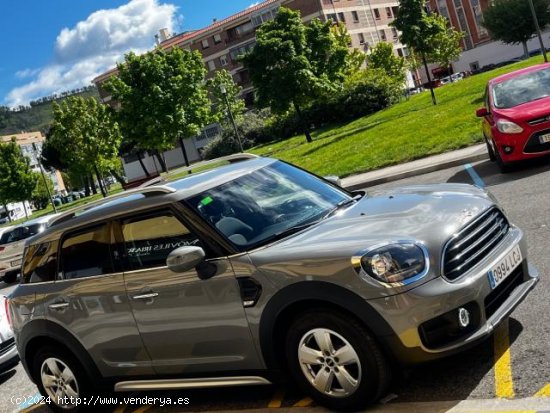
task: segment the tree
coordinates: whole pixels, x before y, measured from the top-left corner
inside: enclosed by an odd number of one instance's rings
[[[36,178],[36,186],[32,194],[31,199],[37,209],[43,209],[47,206],[50,201],[50,194],[54,194],[54,189],[52,181],[48,177],[44,180],[39,172],[35,172]]]
[[[198,135],[202,128],[212,120],[211,107],[205,80],[206,69],[199,51],[188,51],[175,46],[169,52],[159,48],[140,56],[130,53],[125,56],[125,62],[118,65],[118,75],[113,77],[105,84],[105,88],[120,105],[116,115],[125,139],[135,143],[138,149],[156,152],[172,149],[179,139],[186,164],[190,165],[182,139]],[[166,169],[159,154],[159,160],[164,169]]]
[[[381,69],[389,76],[393,78],[400,83],[404,83],[405,79],[405,62],[404,58],[395,55],[392,44],[385,42],[380,42],[372,49],[370,54],[367,57],[368,68]]]
[[[236,122],[240,122],[244,113],[246,108],[244,100],[240,96],[242,88],[235,83],[231,74],[225,70],[220,70],[215,73],[214,77],[208,80],[207,85],[212,97],[212,102],[216,109],[215,115],[218,121],[227,121],[227,106],[226,99],[229,104],[229,108],[234,117]],[[222,86],[225,90],[225,98],[222,92]]]
[[[25,201],[30,200],[37,183],[37,174],[31,170],[29,159],[23,155],[14,137],[11,142],[7,143],[0,142],[0,200],[4,205],[11,202],[23,202],[25,213],[28,217]]]
[[[96,99],[70,96],[60,104],[53,102],[53,108],[54,118],[48,142],[59,152],[60,160],[74,170],[86,175],[92,173],[96,174],[103,196],[107,195],[102,183],[102,172],[110,170],[117,160],[118,151],[122,138],[118,125],[113,119],[112,108],[98,103]]]
[[[344,81],[350,63],[348,46],[341,43],[331,28],[332,23],[314,19],[306,26],[302,21],[298,12],[281,7],[275,19],[264,24],[256,31],[256,44],[252,50],[242,58],[256,89],[258,104],[262,107],[270,106],[274,113],[285,113],[293,105],[308,143],[313,141],[307,125],[302,116],[302,108],[310,104],[316,99],[338,89]]]
[[[440,16],[433,14],[429,14],[426,9],[426,0],[401,0],[396,19],[390,24],[401,32],[399,36],[400,41],[408,46],[421,56],[430,86],[430,90],[433,104],[437,104],[431,83],[431,79],[427,63],[427,56],[434,47],[436,39],[447,31],[447,23],[445,19]]]
[[[536,33],[535,23],[530,9],[529,2],[525,0],[494,0],[483,13],[483,26],[487,28],[493,38],[509,44],[522,44],[526,58],[529,53],[527,46],[527,41],[531,39]],[[549,0],[533,0],[538,22],[541,30],[550,24],[550,4]]]
[[[461,39],[464,37],[464,33],[456,31],[452,28],[447,28],[447,31],[442,31],[433,36],[432,41],[433,47],[427,55],[428,60],[433,63],[436,63],[445,68],[451,68],[452,62],[458,59],[462,51],[460,44]],[[441,19],[446,23],[446,18],[442,16],[438,15],[434,18]]]

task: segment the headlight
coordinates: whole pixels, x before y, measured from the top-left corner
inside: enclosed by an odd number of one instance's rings
[[[397,283],[401,285],[407,284],[425,275],[428,269],[428,264],[427,253],[424,248],[412,242],[396,242],[370,250],[360,257],[359,263],[362,270],[368,275],[378,281],[388,284],[393,284]]]
[[[513,122],[505,120],[498,120],[496,123],[498,129],[501,133],[512,134],[518,134],[523,132],[523,128]]]

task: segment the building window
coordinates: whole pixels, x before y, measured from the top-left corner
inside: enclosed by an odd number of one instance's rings
[[[213,38],[214,39],[214,43],[217,44],[221,43],[222,39],[221,40],[221,35],[219,34],[215,34]]]
[[[449,19],[449,14],[447,6],[447,0],[437,0],[437,5],[439,14]]]
[[[395,6],[391,7],[393,15],[396,18],[398,15],[398,11],[399,7],[398,6]]]
[[[379,30],[379,33],[381,41],[386,41],[387,39],[386,35],[384,30]]]
[[[233,61],[237,61],[240,56],[244,55],[248,52],[254,47],[255,43],[255,41],[246,44],[232,49],[230,51],[230,56]]]
[[[345,22],[346,20],[345,21],[345,16],[343,12],[339,12],[338,15],[341,22]]]
[[[353,20],[355,23],[359,22],[359,16],[357,12],[358,11],[352,11],[352,16]]]
[[[209,44],[208,39],[203,39],[202,42],[202,47],[203,49],[207,49],[209,46]]]
[[[374,11],[374,15],[376,20],[380,20],[381,16],[380,18],[380,14],[379,9],[375,8]]]
[[[483,37],[488,35],[488,31],[484,28],[482,24],[483,20],[482,10],[481,9],[480,0],[471,0],[471,6],[475,17],[478,35],[479,37]]]
[[[392,27],[391,30],[393,39],[397,39],[398,37],[398,33],[396,29]]]
[[[362,46],[365,42],[364,34],[362,33],[360,33],[358,34],[359,42]]]
[[[267,11],[262,12],[259,14],[252,16],[251,21],[254,27],[257,27],[266,22],[275,18],[278,12],[278,6],[276,7],[271,9]]]
[[[214,71],[216,69],[215,62],[214,60],[211,60],[207,62],[208,66],[208,68],[210,71]]]
[[[337,17],[338,16],[334,13],[329,13],[326,15],[327,19],[328,20],[332,20],[333,23],[337,23],[338,22]]]
[[[393,17],[391,8],[389,7],[384,8],[386,9],[386,14],[387,18],[391,18],[390,19]]]
[[[220,62],[221,66],[227,66],[228,64],[227,55],[222,55],[220,58]]]
[[[397,48],[397,53],[399,57],[403,57],[403,51],[400,47],[398,50]]]

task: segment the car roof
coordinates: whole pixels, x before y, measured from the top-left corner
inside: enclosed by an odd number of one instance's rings
[[[76,212],[66,217],[61,214],[60,219],[56,221],[43,233],[33,237],[33,241],[55,238],[58,233],[98,221],[102,221],[110,217],[120,216],[130,212],[138,213],[142,210],[148,210],[157,206],[165,206],[191,197],[262,168],[278,161],[271,158],[258,157],[249,160],[245,160],[202,172],[194,173],[186,177],[160,185],[155,185],[144,188],[142,193],[129,191],[127,197],[122,193],[117,195],[103,203]]]
[[[550,68],[550,63],[539,64],[535,65],[508,73],[502,75],[494,78],[489,81],[489,85],[494,85],[516,77],[525,74],[541,70],[546,68]]]

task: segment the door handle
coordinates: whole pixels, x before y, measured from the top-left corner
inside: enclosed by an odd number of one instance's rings
[[[52,304],[49,305],[49,308],[53,310],[61,310],[68,307],[69,305],[69,303],[64,301],[62,301]]]
[[[151,292],[147,293],[135,295],[132,298],[135,300],[142,300],[151,299],[157,297],[159,294],[155,292]]]

